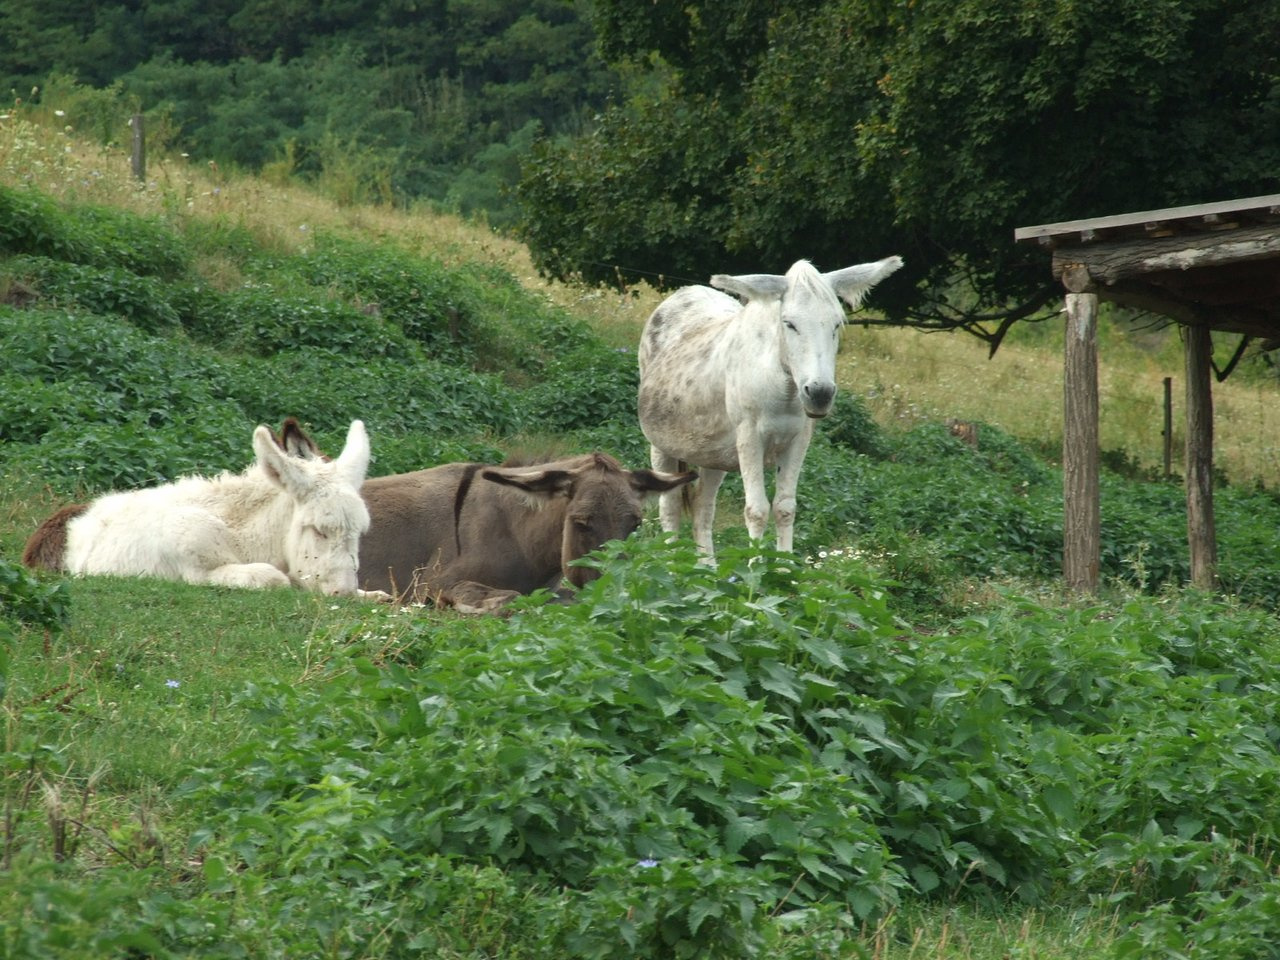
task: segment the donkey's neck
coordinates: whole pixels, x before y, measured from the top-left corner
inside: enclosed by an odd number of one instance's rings
[[[226,523],[239,545],[244,562],[265,562],[287,571],[285,540],[295,507],[293,499],[280,487],[268,479],[259,467],[255,466],[240,474],[225,474],[215,480],[206,497],[206,505]]]

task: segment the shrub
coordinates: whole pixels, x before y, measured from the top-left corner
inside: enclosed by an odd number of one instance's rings
[[[93,385],[79,378],[68,378],[52,383],[34,376],[0,372],[0,439],[7,444],[38,444],[51,430],[72,423],[92,422],[100,418],[103,399]]]
[[[318,237],[312,250],[281,265],[314,286],[332,288],[394,322],[406,336],[425,346],[429,356],[440,362],[473,364],[476,356],[472,327],[476,312],[472,288],[461,275],[430,259],[412,257],[389,246],[375,250],[327,235]]]
[[[70,598],[65,582],[58,580],[42,580],[16,564],[0,559],[0,619],[31,625],[56,632],[62,628],[69,616]],[[0,659],[0,699],[4,692],[4,664]]]
[[[595,427],[612,422],[626,423],[636,430],[636,399],[639,382],[635,353],[627,348],[610,348],[597,342],[579,347],[550,362],[541,381],[525,393],[529,418],[541,431],[564,432]]]
[[[185,272],[189,261],[187,252],[179,237],[153,220],[114,209],[86,206],[63,208],[47,196],[31,190],[20,190],[0,185],[0,251],[37,256],[100,268],[117,267],[137,274],[173,277]]]
[[[817,428],[827,441],[856,453],[879,459],[887,455],[890,446],[882,430],[872,417],[863,399],[855,394],[840,395],[832,412]]]
[[[250,437],[254,427],[233,404],[217,403],[200,410],[199,416],[189,422],[171,422],[157,426],[138,416],[105,423],[59,425],[46,433],[39,444],[6,451],[8,466],[39,478],[61,492],[71,495],[156,485],[194,474],[212,475],[227,469],[237,473],[254,460]]]
[[[143,331],[154,332],[180,325],[180,316],[168,297],[172,282],[140,275],[119,267],[92,267],[41,257],[19,257],[8,261],[7,268],[13,275],[33,284],[40,300],[64,307],[74,306],[94,314],[119,316]]]
[[[10,957],[36,957],[65,960],[89,956],[165,956],[162,937],[155,926],[157,904],[174,898],[157,895],[152,885],[157,881],[151,872],[127,868],[108,868],[77,882],[63,875],[53,863],[21,863],[18,870],[6,870],[0,877],[0,903],[4,919],[0,921],[0,951]]]
[[[622,941],[636,956],[754,956],[771,948],[779,919],[824,905],[859,920],[878,916],[906,889],[1039,900],[1065,884],[1106,897],[1122,889],[1138,910],[1163,899],[1259,882],[1279,840],[1280,765],[1270,739],[1280,675],[1270,642],[1243,653],[1250,642],[1278,635],[1268,615],[1190,596],[1177,603],[1138,599],[1120,608],[1047,608],[1019,599],[923,636],[895,618],[884,586],[857,557],[830,555],[817,565],[758,550],[722,549],[718,568],[698,563],[691,543],[640,536],[590,559],[602,573],[567,607],[532,596],[509,621],[432,620],[352,642],[350,667],[313,686],[261,685],[243,699],[260,726],[221,765],[198,772],[186,790],[208,819],[197,836],[230,891],[302,898],[320,915],[354,918],[340,936],[358,942],[360,925],[377,916],[390,943],[410,936],[404,904],[427,896],[419,865],[441,857],[456,865],[499,866],[518,887],[565,891],[553,905],[547,955],[605,957]],[[1229,855],[1223,839],[1251,845]]]
[[[18,465],[65,491],[96,490],[155,482],[187,473],[243,466],[251,457],[248,439],[254,425],[235,401],[219,395],[219,360],[181,338],[153,338],[127,326],[100,317],[53,310],[18,311],[0,306],[0,343],[11,371],[0,378],[0,408],[14,411],[18,418],[5,431],[20,443],[0,449],[0,459]]]
[[[434,259],[411,255],[388,244],[375,249],[324,234],[309,252],[281,265],[310,284],[335,289],[398,325],[407,336],[426,346],[428,355],[438,361],[471,366],[517,378],[538,374],[553,356],[593,340],[585,326],[523,288],[509,273],[497,267],[471,263],[448,267]]]
[[[877,463],[829,444],[820,432],[813,443],[800,480],[797,542],[808,551],[851,542],[869,551],[901,556],[907,540],[927,540],[932,544],[924,552],[956,573],[994,579],[1006,574],[1049,575],[1058,568],[1061,548],[1060,486],[1047,484],[1048,473],[1029,476],[1026,471],[1000,472],[989,461],[940,427],[915,430],[901,437],[891,447],[888,461]],[[993,461],[1003,470],[1010,458],[997,456]],[[821,511],[807,510],[805,504],[822,503]]]
[[[352,306],[326,297],[288,292],[273,287],[253,285],[218,297],[216,310],[205,309],[188,321],[192,336],[224,349],[267,356],[286,351],[309,348],[329,351],[350,359],[365,359],[392,355],[410,359],[418,354],[397,327]]]
[[[380,915],[388,937],[408,936],[387,897],[417,891],[416,865],[431,857],[503,865],[514,874],[572,890],[557,956],[604,957],[616,951],[619,937],[636,956],[750,956],[759,952],[768,915],[832,898],[863,918],[891,903],[902,882],[870,821],[876,810],[862,783],[848,772],[858,762],[832,742],[820,751],[810,741],[842,704],[839,678],[888,623],[880,601],[820,585],[794,609],[785,599],[796,571],[785,565],[750,565],[742,554],[719,572],[700,567],[691,551],[635,543],[631,558],[610,560],[600,587],[573,607],[550,607],[502,623],[438,622],[414,628],[398,645],[406,664],[353,661],[351,669],[318,686],[269,685],[248,694],[262,727],[218,769],[202,771],[186,793],[208,811],[210,854],[243,862],[259,891],[291,891],[323,906],[337,896],[358,904],[340,915]]]
[[[478,437],[488,432],[500,437],[517,431],[525,424],[515,393],[497,378],[419,358],[416,363],[383,357],[364,361],[335,355],[327,351],[297,349],[268,358],[251,358],[223,367],[222,391],[242,404],[252,420],[271,423],[292,414],[323,430],[359,417],[370,427],[375,457],[380,456],[379,437],[425,435],[440,437]]]

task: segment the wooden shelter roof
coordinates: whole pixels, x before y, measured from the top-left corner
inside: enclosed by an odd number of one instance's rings
[[[1103,299],[1170,317],[1176,321],[1280,342],[1280,194],[1016,228],[1015,242],[1036,244],[1052,251],[1052,272],[1071,291],[1095,290]]]

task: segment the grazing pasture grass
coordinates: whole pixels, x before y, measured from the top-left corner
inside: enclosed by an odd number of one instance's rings
[[[1009,960],[1014,957],[1041,960],[1094,957],[1105,954],[1115,935],[1116,920],[1102,910],[1027,909],[1009,906],[980,908],[969,905],[912,905],[893,911],[864,935],[861,946],[869,960]]]
[[[174,784],[189,767],[210,761],[236,742],[245,718],[227,704],[245,685],[270,678],[303,684],[323,674],[353,617],[368,623],[392,612],[365,601],[321,597],[295,590],[252,591],[174,583],[148,578],[91,577],[70,581],[71,616],[63,632],[52,638],[27,635],[14,652],[8,677],[9,695],[17,704],[56,703],[57,739],[66,745],[64,760],[77,777],[95,773],[97,791],[122,794]]]
[[[549,282],[537,276],[525,246],[484,226],[450,215],[377,206],[342,206],[307,188],[222,171],[192,159],[157,150],[149,159],[147,184],[140,188],[129,175],[128,128],[118,131],[113,146],[80,138],[78,128],[93,129],[93,101],[78,106],[73,89],[67,102],[28,106],[0,124],[0,182],[33,184],[53,196],[114,206],[179,221],[194,220],[247,229],[259,241],[287,253],[305,248],[317,231],[344,232],[370,239],[392,238],[399,247],[453,264],[481,262],[510,270],[523,284],[590,323],[611,346],[634,348],[644,321],[663,295],[643,283],[619,292]],[[963,334],[933,334],[898,328],[852,327],[845,332],[839,372],[840,388],[865,398],[877,420],[885,426],[951,417],[988,423],[1051,452],[1061,446],[1061,321],[1053,315],[1042,322],[1017,324],[993,359],[982,342]],[[1104,446],[1149,469],[1163,469],[1162,378],[1174,377],[1174,473],[1181,474],[1183,369],[1176,329],[1161,330],[1104,315],[1100,330],[1101,437]],[[1214,387],[1216,464],[1233,483],[1280,486],[1280,393],[1273,378],[1244,369]],[[197,268],[219,285],[235,285],[240,279],[233,266],[212,255]],[[1225,363],[1236,343],[1226,336],[1217,345],[1219,362]],[[761,265],[762,270],[784,271],[784,265]],[[64,107],[65,118],[56,118],[52,111]]]
[[[964,334],[926,333],[909,329],[853,326],[845,331],[837,372],[841,388],[864,398],[878,422],[887,427],[953,418],[991,424],[1057,458],[1062,444],[1062,394],[1061,321],[1054,318],[1035,325],[1017,325],[993,358],[984,343]],[[1131,334],[1131,326],[1104,310],[1099,356],[1100,446],[1154,474],[1164,471],[1163,379],[1172,376],[1172,474],[1181,477],[1185,436],[1183,416],[1185,383],[1180,342],[1175,328]],[[1280,488],[1280,388],[1265,368],[1256,363],[1213,385],[1216,469],[1232,483]],[[1225,365],[1238,338],[1219,335],[1214,359]]]

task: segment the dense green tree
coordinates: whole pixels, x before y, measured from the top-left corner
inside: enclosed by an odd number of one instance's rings
[[[778,0],[729,5],[702,0],[634,5],[621,0],[597,0],[597,23],[606,52],[670,71],[662,92],[612,108],[588,137],[538,147],[521,185],[526,235],[542,270],[607,282],[631,272],[701,278],[721,270],[779,270],[803,255],[828,268],[893,252],[906,256],[908,268],[874,298],[895,320],[961,327],[998,339],[1001,321],[1032,311],[1055,296],[1041,253],[1013,247],[1014,226],[1277,191],[1280,160],[1280,0],[1122,0],[914,0]],[[724,138],[717,149],[706,149],[707,138]]]
[[[618,85],[618,78],[596,54],[588,0],[434,0],[125,0],[84,5],[62,0],[12,0],[0,7],[0,79],[23,95],[54,72],[94,86],[115,85],[147,110],[164,110],[176,121],[181,147],[200,157],[249,168],[289,157],[303,174],[316,173],[337,151],[347,153],[401,200],[435,199],[467,212],[483,206],[496,224],[509,220],[507,189],[518,179],[518,161],[538,130],[555,136],[582,130]]]
[[[139,34],[140,16],[137,3],[95,4],[88,6],[74,0],[8,0],[0,6],[0,83],[24,97],[32,87],[42,85],[44,78],[53,73],[77,75],[87,82],[104,84],[143,52]]]

